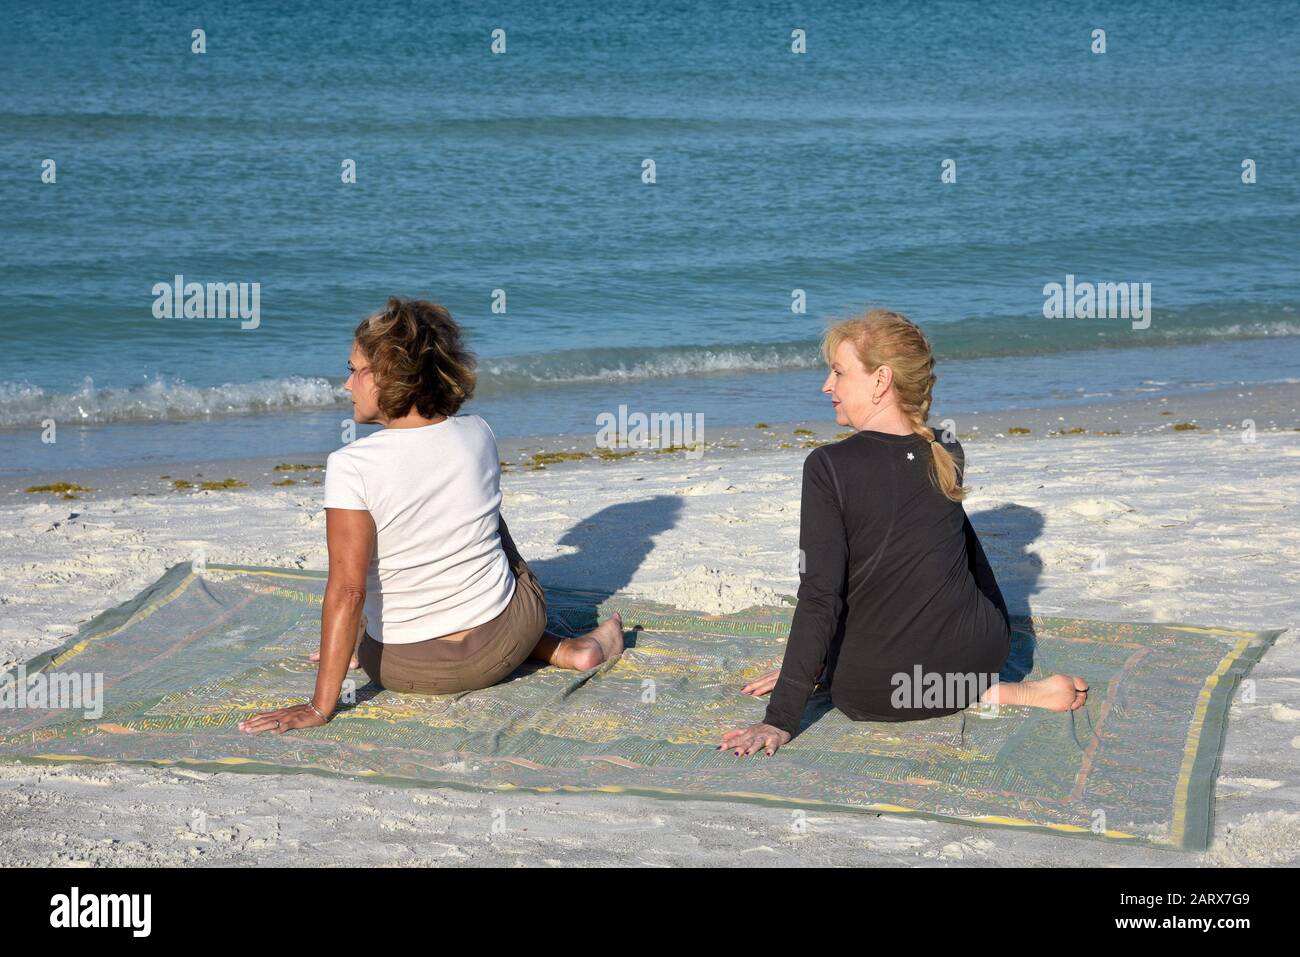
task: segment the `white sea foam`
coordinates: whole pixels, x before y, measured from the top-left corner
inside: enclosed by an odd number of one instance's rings
[[[340,385],[321,377],[291,375],[245,383],[197,386],[180,379],[158,376],[133,387],[96,387],[89,378],[70,390],[47,389],[26,383],[0,383],[0,428],[36,427],[47,418],[61,424],[185,420],[211,416],[327,408],[347,405],[347,396]],[[581,349],[480,361],[477,397],[488,398],[523,390],[556,386],[815,368],[822,362],[815,340],[785,342]],[[1280,320],[1218,326],[1198,324],[1160,328],[1158,322],[1140,336],[1142,344],[1214,341],[1221,339],[1300,336],[1300,322]],[[938,347],[941,355],[972,357],[1010,353],[1030,355],[1043,352],[1043,343],[1009,343],[1004,337],[992,340],[1006,351],[990,350],[989,337],[973,326],[963,334],[951,335]],[[1166,380],[1147,379],[1143,386],[1162,386]]]
[[[514,384],[571,383],[662,378],[699,374],[808,368],[821,363],[815,342],[801,342],[733,347],[692,346],[637,350],[628,349],[584,350],[530,357],[509,358],[485,363],[479,369],[490,387],[504,388]]]
[[[346,392],[321,377],[290,376],[248,383],[228,383],[216,386],[193,386],[181,380],[155,377],[140,385],[127,388],[97,388],[91,379],[85,379],[79,389],[66,393],[54,392],[24,383],[0,383],[0,427],[38,426],[48,418],[59,424],[96,424],[133,421],[158,421],[200,418],[208,416],[329,407],[346,400]]]

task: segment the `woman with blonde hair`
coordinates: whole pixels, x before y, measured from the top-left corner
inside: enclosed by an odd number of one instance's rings
[[[560,667],[585,671],[623,652],[623,628],[617,613],[587,635],[567,639],[548,633],[544,591],[515,546],[500,513],[500,465],[494,433],[480,416],[456,414],[475,389],[475,364],[449,311],[433,302],[392,298],[384,308],[356,326],[344,388],[352,395],[354,421],[384,427],[328,455],[324,493],[329,572],[323,602],[318,674],[313,698],[305,703],[256,715],[240,724],[241,731],[277,733],[326,723],[334,711],[349,667],[360,667],[381,687],[408,693],[437,695],[482,689],[504,680],[529,657]]]
[[[830,370],[822,389],[831,399],[838,424],[854,428],[851,438],[815,449],[804,462],[800,529],[801,583],[782,667],[745,686],[744,694],[773,694],[763,722],[725,734],[720,747],[741,756],[774,752],[798,734],[806,705],[818,681],[829,687],[834,706],[853,720],[907,721],[954,713],[979,702],[1025,705],[1058,711],[1077,710],[1086,702],[1087,682],[1063,674],[1021,683],[998,683],[997,677],[1011,650],[1008,610],[962,503],[964,454],[956,438],[937,437],[927,423],[935,377],[931,344],[916,324],[894,312],[875,310],[830,328],[823,341],[823,354]]]

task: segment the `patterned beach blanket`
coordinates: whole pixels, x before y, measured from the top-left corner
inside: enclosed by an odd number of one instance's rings
[[[1145,624],[1032,616],[1014,618],[1014,656],[1031,662],[1030,678],[1058,671],[1081,674],[1092,686],[1086,709],[1062,714],[1009,706],[908,723],[852,723],[820,696],[810,704],[803,733],[773,757],[738,758],[716,750],[722,732],[761,720],[766,702],[739,694],[742,683],[780,664],[792,611],[787,605],[716,616],[683,611],[624,595],[547,589],[553,630],[576,634],[617,609],[629,631],[629,649],[619,658],[585,674],[528,663],[496,688],[428,698],[381,690],[353,670],[338,714],[328,725],[276,735],[243,735],[236,724],[254,712],[300,702],[312,694],[325,573],[290,569],[177,565],[134,599],[95,618],[64,646],[0,675],[0,761],[178,764],[215,771],[334,774],[384,781],[543,793],[588,792],[759,803],[777,807],[915,815],[982,826],[1033,829],[1106,841],[1145,842],[1173,849],[1204,849],[1211,835],[1214,784],[1230,702],[1237,685],[1282,631],[1249,631],[1180,623]]]

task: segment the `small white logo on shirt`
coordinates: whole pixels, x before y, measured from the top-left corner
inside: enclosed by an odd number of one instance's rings
[[[907,456],[908,460],[912,460],[914,459],[914,455],[910,450],[907,454]]]

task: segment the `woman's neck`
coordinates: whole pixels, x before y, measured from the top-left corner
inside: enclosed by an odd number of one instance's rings
[[[856,426],[858,431],[873,431],[897,435],[909,435],[915,432],[912,421],[902,412],[897,405],[892,405],[873,410],[874,414],[868,416],[866,420]]]
[[[427,418],[412,410],[403,416],[387,420],[382,423],[384,428],[395,429],[401,429],[418,428],[439,423],[446,420],[447,416],[441,415],[434,418]]]

